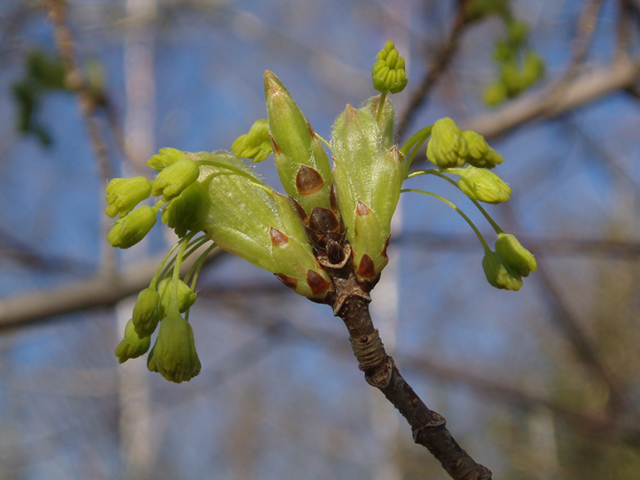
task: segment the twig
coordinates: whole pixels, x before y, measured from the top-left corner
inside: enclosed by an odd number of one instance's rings
[[[92,147],[96,156],[100,177],[104,183],[113,176],[106,145],[101,133],[95,113],[96,107],[96,102],[89,90],[85,77],[75,61],[73,40],[70,29],[66,24],[66,2],[62,0],[41,0],[48,10],[54,26],[54,38],[56,46],[66,70],[65,85],[70,91],[74,92],[78,100],[79,107],[87,129]],[[110,222],[103,216],[102,226],[103,232],[101,246],[101,273],[106,277],[112,279],[116,278],[115,255],[114,249],[105,241]]]
[[[400,116],[397,129],[398,136],[401,138],[418,110],[427,100],[430,92],[432,88],[450,64],[454,56],[460,41],[461,35],[464,30],[465,25],[464,16],[464,8],[468,0],[458,0],[458,4],[453,26],[448,38],[434,57],[429,68],[419,86],[413,92],[405,110]]]
[[[489,480],[493,477],[490,470],[474,461],[456,442],[446,427],[446,421],[440,414],[429,409],[401,375],[392,357],[387,355],[378,332],[373,325],[368,306],[370,298],[358,282],[351,262],[345,261],[352,255],[347,243],[343,251],[343,261],[332,265],[321,249],[317,258],[332,278],[336,288],[335,297],[329,301],[334,310],[334,314],[343,320],[348,330],[351,347],[368,384],[381,391],[390,403],[394,405],[411,426],[414,442],[427,448],[441,464],[453,480]]]

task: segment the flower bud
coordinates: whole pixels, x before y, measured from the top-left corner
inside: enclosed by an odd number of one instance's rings
[[[299,202],[308,215],[314,207],[330,208],[329,196],[332,180],[330,164],[322,143],[317,139],[314,131],[281,81],[271,71],[266,71],[264,77],[265,94],[275,163],[279,176],[287,194]]]
[[[142,240],[155,224],[157,219],[157,212],[154,208],[147,206],[143,206],[134,210],[123,218],[115,222],[107,237],[107,241],[114,247],[125,249],[129,248]]]
[[[177,293],[178,299],[178,308],[180,313],[183,313],[189,309],[197,300],[197,294],[183,281],[179,279],[178,282],[178,289]],[[159,303],[161,311],[165,313],[169,311],[169,307],[171,303],[172,291],[172,278],[168,277],[160,281],[158,285],[158,291],[160,299]]]
[[[361,109],[355,110],[349,104],[346,109],[336,120],[332,134],[332,149],[334,153],[334,182],[338,205],[346,230],[346,237],[351,245],[355,267],[359,280],[375,280],[388,261],[386,257],[386,243],[389,237],[391,219],[397,205],[404,176],[405,161],[395,146],[388,149],[383,145],[384,140],[380,133],[379,125],[376,121],[370,105],[366,105]]]
[[[487,279],[491,285],[497,288],[517,291],[522,287],[523,283],[521,276],[512,269],[506,262],[499,253],[488,251],[483,259],[482,265]]]
[[[157,171],[161,171],[165,168],[172,165],[176,162],[180,160],[185,159],[185,152],[172,148],[161,148],[158,154],[153,155],[151,158],[146,161],[147,166],[152,169]]]
[[[545,64],[543,59],[533,51],[529,50],[524,57],[522,76],[524,84],[528,87],[534,84],[544,76],[545,68]]]
[[[494,204],[509,200],[511,191],[511,188],[494,173],[485,169],[468,166],[461,175],[457,183],[459,188],[470,198],[479,201]]]
[[[377,60],[374,64],[372,72],[373,87],[381,93],[400,93],[406,86],[408,81],[406,75],[404,58],[399,56],[399,53],[395,46],[393,41],[388,40],[383,48],[377,55]]]
[[[463,133],[451,118],[445,117],[435,122],[432,129],[431,137],[427,146],[427,158],[436,166],[442,168],[462,167],[467,161],[468,149]]]
[[[528,24],[523,21],[516,21],[514,20],[509,23],[507,27],[507,33],[508,39],[510,43],[516,46],[523,44],[526,40],[528,35],[529,29]]]
[[[269,125],[267,119],[258,119],[252,126],[248,133],[238,137],[231,146],[231,150],[237,155],[242,158],[249,158],[253,160],[253,163],[259,163],[266,159],[272,152],[272,148],[269,133]]]
[[[152,288],[146,288],[140,292],[133,310],[132,321],[135,331],[140,338],[149,337],[155,330],[160,318],[159,305],[160,296],[156,290]]]
[[[480,168],[493,168],[497,164],[503,163],[504,159],[501,155],[488,145],[483,136],[473,131],[464,131],[463,134],[468,147],[468,153],[467,162],[471,165]]]
[[[140,338],[135,331],[133,321],[130,319],[127,323],[125,329],[124,339],[120,342],[115,351],[115,354],[120,364],[121,364],[130,359],[136,358],[142,355],[148,351],[150,346],[150,337]]]
[[[196,232],[204,229],[206,225],[206,221],[209,208],[209,199],[206,188],[200,182],[195,182],[190,185],[177,197],[171,200],[164,208],[161,217],[162,222],[166,223],[168,227],[174,229],[177,236],[181,238],[185,236],[187,232]]]
[[[116,178],[111,180],[105,189],[107,205],[105,212],[111,219],[117,215],[121,218],[128,214],[132,210],[142,201],[149,197],[151,190],[151,182],[143,176],[132,178]]]
[[[521,93],[527,86],[523,73],[515,58],[512,60],[504,63],[500,70],[500,77],[506,88],[509,97],[515,96]]]
[[[290,199],[259,183],[253,170],[236,157],[225,152],[197,154],[203,163],[200,181],[207,188],[210,204],[205,231],[221,248],[237,255],[255,265],[273,273],[284,283],[301,295],[318,300],[323,300],[327,293],[333,289],[330,279],[317,263],[299,215]],[[225,165],[243,174],[230,175]]]
[[[531,271],[537,271],[537,263],[535,257],[527,250],[522,246],[514,235],[503,233],[499,233],[495,244],[496,252],[501,255],[507,265],[517,274],[523,277],[527,277]]]
[[[508,96],[508,92],[506,86],[502,80],[499,80],[486,87],[483,94],[483,101],[489,106],[495,106],[500,104],[507,100]]]
[[[148,357],[147,366],[150,371],[159,372],[165,379],[177,383],[190,380],[199,374],[202,367],[196,351],[192,327],[186,319],[176,313],[170,314],[161,320],[156,342]]]
[[[163,169],[157,176],[153,184],[152,192],[154,196],[164,195],[164,200],[167,201],[172,199],[179,195],[183,190],[196,181],[199,175],[199,165],[190,159],[184,158]]]

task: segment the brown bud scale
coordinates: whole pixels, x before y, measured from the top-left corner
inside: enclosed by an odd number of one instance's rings
[[[390,235],[389,235],[381,252],[381,255],[386,258],[388,258],[387,251],[390,241]]]
[[[288,242],[288,236],[282,232],[274,228],[275,227],[270,227],[270,235],[271,241],[273,246],[280,247],[284,245]]]
[[[329,288],[332,285],[327,281],[318,273],[312,270],[308,270],[307,275],[307,282],[311,290],[314,295],[320,295],[326,292]]]
[[[358,268],[358,275],[365,278],[370,278],[375,277],[376,273],[374,263],[370,256],[365,253],[361,259],[360,264]]]
[[[301,165],[296,177],[296,188],[301,195],[308,195],[318,191],[324,186],[324,181],[319,173],[314,169],[305,165]]]
[[[297,286],[297,279],[288,276],[283,274],[274,274],[283,284],[290,288],[295,289]]]
[[[366,204],[359,200],[356,209],[356,213],[360,216],[364,216],[368,215],[371,211],[371,210]]]
[[[270,134],[269,136],[274,155],[279,155],[281,154],[281,150],[280,149],[276,143],[274,139]]]

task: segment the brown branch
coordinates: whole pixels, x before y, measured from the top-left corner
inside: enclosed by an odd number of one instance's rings
[[[321,250],[318,259],[332,278],[336,289],[335,296],[329,300],[335,315],[341,317],[347,327],[353,352],[368,384],[380,390],[385,396],[398,410],[411,426],[415,443],[426,447],[440,463],[453,480],[489,480],[493,477],[491,471],[476,462],[460,447],[446,427],[446,421],[440,414],[429,409],[401,375],[392,357],[387,355],[378,332],[374,327],[369,311],[370,297],[358,282],[351,262],[347,261],[351,255],[350,247],[347,243],[343,251],[343,261],[333,265]]]
[[[66,2],[62,0],[42,0],[47,9],[54,25],[54,39],[56,46],[67,72],[65,83],[68,89],[76,94],[81,112],[88,130],[92,146],[98,160],[100,173],[103,179],[110,179],[112,175],[106,144],[100,132],[97,120],[94,114],[96,106],[94,99],[89,90],[84,74],[77,65],[74,54],[74,45],[70,29],[66,24]]]
[[[430,91],[448,67],[454,57],[460,41],[465,25],[465,5],[469,0],[458,0],[458,5],[453,26],[447,39],[433,58],[430,66],[419,85],[412,93],[407,106],[399,118],[397,130],[398,136],[401,138],[420,107],[427,101]]]

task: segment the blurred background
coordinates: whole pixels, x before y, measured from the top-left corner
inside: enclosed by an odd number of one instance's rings
[[[429,407],[447,417],[449,430],[474,459],[493,470],[495,479],[636,480],[640,474],[639,190],[640,186],[640,2],[636,0],[474,0],[317,0],[70,0],[66,3],[0,0],[0,479],[364,479],[384,480],[447,479],[446,473],[424,448],[414,445],[408,425],[378,391],[367,386],[351,352],[345,327],[327,306],[309,303],[266,273],[231,255],[214,255],[199,279],[199,299],[190,316],[203,369],[192,382],[175,385],[148,371],[143,358],[119,366],[114,354],[138,291],[147,286],[159,259],[175,239],[157,226],[146,241],[122,253],[105,245],[104,188],[109,178],[153,173],[143,163],[162,146],[191,151],[224,150],[258,118],[266,118],[262,78],[265,68],[278,74],[318,133],[328,139],[333,119],[350,103],[357,106],[373,94],[371,70],[377,52],[390,37],[407,60],[408,88],[393,98],[398,113],[399,141],[444,115],[483,134],[506,159],[495,171],[513,187],[512,201],[488,209],[498,223],[537,255],[539,269],[518,293],[493,289],[481,269],[483,250],[467,224],[446,205],[427,197],[404,193],[395,220],[389,264],[372,296],[373,321],[403,374]],[[518,66],[530,51],[543,59],[545,68],[496,99],[494,85],[510,81],[500,49],[510,29],[499,15],[474,15],[473,11],[503,3],[514,18],[529,25],[515,55]],[[437,178],[421,177],[407,184],[437,192],[460,205],[492,244],[494,232],[465,196]],[[280,186],[271,158],[256,167],[272,186]]]

